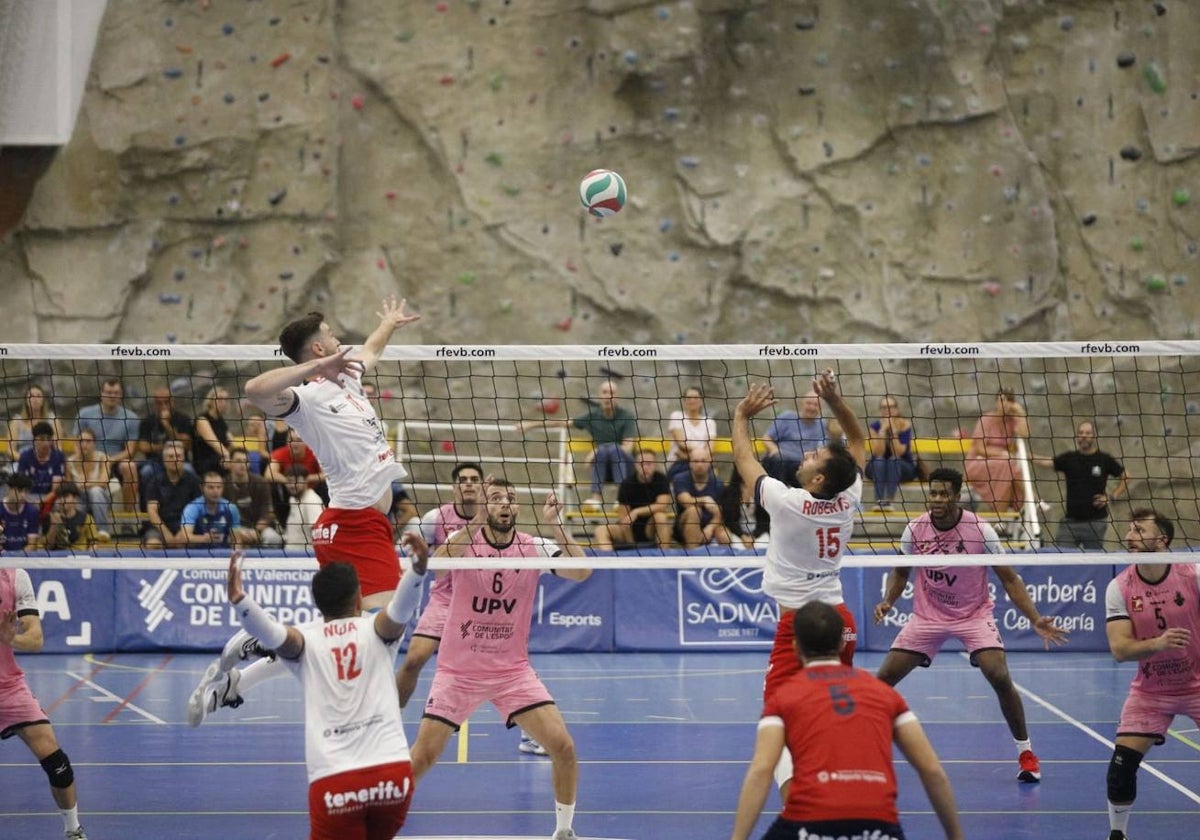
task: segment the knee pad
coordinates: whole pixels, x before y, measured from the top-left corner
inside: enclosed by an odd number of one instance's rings
[[[1138,768],[1143,758],[1143,754],[1122,745],[1116,745],[1107,773],[1107,799],[1114,804],[1123,804],[1132,803],[1136,798],[1136,776]]]
[[[40,761],[40,765],[48,777],[51,787],[58,788],[66,788],[71,786],[74,782],[73,770],[68,757],[63,750],[59,749]]]

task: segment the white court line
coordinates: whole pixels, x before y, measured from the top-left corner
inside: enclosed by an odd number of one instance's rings
[[[1097,732],[1059,708],[1014,681],[1014,685],[1020,693],[1039,705],[1056,715],[1069,724],[1110,749],[1115,749],[1115,743],[1105,738]],[[1200,804],[1200,795],[1165,774],[1144,761],[1140,767],[1176,790],[1195,803]]]
[[[67,669],[65,673],[83,684],[88,686],[118,704],[124,703],[124,707],[139,714],[148,720],[157,724],[166,725],[165,721],[131,702],[127,702],[121,697],[86,678]],[[102,702],[102,698],[90,698],[97,702]]]

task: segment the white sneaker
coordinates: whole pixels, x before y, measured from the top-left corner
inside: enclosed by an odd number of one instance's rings
[[[578,840],[578,836],[572,828],[564,828],[556,831],[550,840]]]
[[[523,753],[547,757],[548,753],[544,746],[525,733],[523,733],[518,747],[519,751]]]
[[[221,671],[233,671],[240,663],[253,658],[267,658],[274,659],[276,656],[275,652],[267,649],[256,639],[251,636],[244,630],[240,630],[225,644],[219,659],[219,666]]]
[[[79,826],[78,829],[65,831],[65,840],[87,840],[87,836],[82,826]]]
[[[221,671],[219,658],[208,666],[200,683],[189,698],[187,706],[187,721],[190,726],[199,727],[208,714],[221,707],[236,708],[244,702],[237,689],[240,678],[240,670]]]

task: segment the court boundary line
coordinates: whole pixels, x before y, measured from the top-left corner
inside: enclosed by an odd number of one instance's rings
[[[76,674],[69,670],[64,671],[82,684],[86,685],[115,702],[122,703],[122,698],[89,679]],[[142,716],[151,722],[167,726],[167,722],[137,705],[126,701],[124,707]]]

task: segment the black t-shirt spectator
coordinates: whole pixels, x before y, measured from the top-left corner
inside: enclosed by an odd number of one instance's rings
[[[207,441],[197,435],[193,441],[193,466],[197,475],[203,476],[207,472],[214,471],[226,476],[227,472],[221,451],[212,447]],[[228,448],[231,442],[226,419],[220,416],[202,415],[207,418],[216,437]]]
[[[200,479],[192,473],[184,471],[178,483],[173,483],[166,474],[154,477],[146,486],[146,502],[158,502],[158,510],[161,521],[173,532],[180,530],[182,512],[188,503],[203,495]]]
[[[639,481],[636,474],[632,474],[619,484],[617,499],[618,503],[634,509],[654,504],[662,494],[670,495],[670,484],[665,474],[657,470],[651,477],[651,481],[644,483]]]
[[[1055,470],[1064,474],[1065,482],[1065,514],[1068,519],[1083,521],[1106,519],[1109,515],[1108,506],[1097,508],[1092,501],[1096,495],[1105,493],[1109,478],[1120,478],[1124,473],[1123,464],[1102,450],[1088,455],[1075,450],[1057,455],[1053,463]]]
[[[175,433],[175,438],[171,437],[157,415],[153,414],[140,420],[138,430],[138,440],[150,443],[157,450],[152,454],[147,456],[147,459],[161,463],[161,447],[169,439],[178,439],[178,435],[184,435],[190,438],[194,434],[192,418],[182,412],[172,409],[171,414],[171,424]]]

